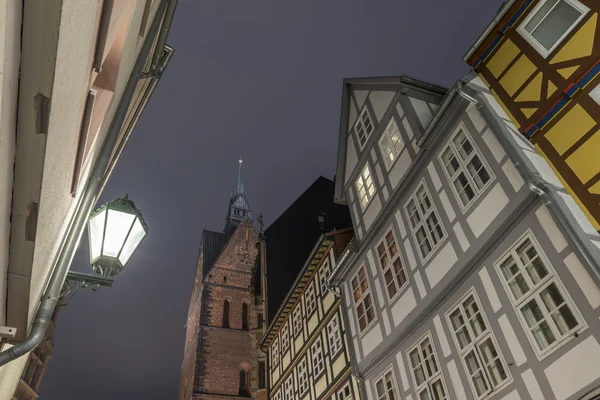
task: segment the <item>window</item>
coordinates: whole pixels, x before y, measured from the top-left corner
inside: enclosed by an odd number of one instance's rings
[[[355,129],[358,139],[361,150],[365,145],[368,139],[374,130],[374,126],[370,115],[368,110],[366,106],[365,106],[358,119],[355,125]]]
[[[315,341],[311,347],[311,349],[313,376],[317,377],[324,371],[325,367],[323,356],[323,351],[321,339],[319,336]]]
[[[403,265],[392,229],[390,229],[377,247],[377,252],[380,266],[385,282],[388,295],[390,299],[394,298],[397,293],[403,288],[407,281],[407,280]]]
[[[486,188],[491,181],[491,176],[489,167],[485,164],[479,152],[468,135],[465,127],[462,124],[456,133],[455,133],[441,154],[440,160],[446,175],[450,181],[455,195],[464,212],[474,201],[479,194]]]
[[[284,353],[288,350],[289,346],[289,323],[288,325],[287,323],[283,325],[281,332],[281,352]]]
[[[240,371],[239,384],[239,396],[244,397],[249,397],[249,393],[248,388],[249,386],[247,382],[247,374],[245,370],[241,369]]]
[[[312,281],[306,291],[305,299],[306,303],[306,309],[307,317],[311,315],[312,313],[316,308],[317,307],[315,293],[315,287]]]
[[[447,399],[447,397],[442,375],[437,360],[437,358],[429,332],[425,337],[420,340],[408,354],[411,366],[412,374],[416,389],[418,399],[434,399],[438,400]]]
[[[521,34],[542,56],[547,57],[573,29],[582,19],[587,13],[589,9],[577,0],[542,0],[529,14],[518,29]]]
[[[294,336],[298,336],[302,330],[303,326],[302,319],[302,310],[301,303],[299,303],[296,307],[293,312],[293,324]]]
[[[356,275],[352,278],[351,285],[352,283],[353,296],[361,333],[368,325],[373,321],[375,317],[371,295],[369,288],[369,285],[365,270],[364,264],[360,266],[360,267]]]
[[[397,158],[404,148],[404,143],[401,137],[398,125],[393,117],[384,131],[379,141],[379,144],[387,169],[389,169]]]
[[[285,383],[285,400],[293,400],[294,398],[294,391],[293,378],[293,374],[291,374]]]
[[[303,357],[298,364],[298,382],[299,392],[300,396],[304,395],[309,388],[309,384],[307,370],[307,358]]]
[[[590,93],[590,95],[594,101],[598,103],[600,106],[600,85],[597,85]]]
[[[362,209],[364,210],[373,197],[375,192],[375,187],[373,182],[368,164],[365,164],[363,169],[356,182],[356,187],[358,194],[359,201]]]
[[[327,326],[327,334],[330,351],[331,357],[335,356],[342,348],[342,336],[341,338],[339,319],[338,315],[336,313]]]
[[[266,363],[263,361],[259,361],[259,380],[258,385],[259,389],[267,388],[266,387]]]
[[[461,355],[465,369],[470,380],[472,388],[477,398],[481,398],[496,390],[509,379],[507,366],[497,346],[486,319],[476,298],[473,290],[464,297],[454,309],[448,314],[448,319],[458,349]]]
[[[566,296],[548,263],[529,233],[510,249],[508,253],[496,264],[505,288],[509,295],[529,339],[538,355],[546,353],[553,347],[569,337],[583,325],[573,304]]]
[[[406,207],[406,209],[410,223],[413,236],[419,248],[419,253],[423,261],[438,247],[445,235],[444,230],[430,196],[427,190],[424,181],[411,197]]]
[[[321,266],[319,274],[320,280],[321,294],[324,295],[327,293],[327,288],[329,276],[331,275],[331,269],[328,257],[328,255],[326,255],[326,259],[323,261],[323,265]]]
[[[346,382],[343,387],[336,392],[336,396],[335,400],[353,400],[352,390],[350,384],[350,382]]]
[[[275,400],[282,400],[282,393],[283,389],[281,389],[275,394],[274,399]]]
[[[242,306],[242,329],[244,330],[248,330],[248,305],[247,303],[243,303]]]
[[[275,339],[271,348],[271,352],[272,362],[274,366],[278,364],[279,362],[279,343],[277,339]]]
[[[328,225],[327,214],[322,212],[318,214],[317,219],[318,219],[319,229],[322,231],[327,231],[328,229]]]
[[[263,315],[262,313],[258,313],[257,316],[257,327],[258,329],[262,329],[264,325]]]
[[[229,328],[230,326],[230,322],[229,320],[230,314],[229,310],[230,306],[230,302],[227,300],[224,301],[223,310],[223,324],[222,324],[224,328]]]
[[[399,400],[398,391],[393,372],[391,368],[376,380],[377,400]],[[428,398],[426,397],[420,397],[423,398]]]

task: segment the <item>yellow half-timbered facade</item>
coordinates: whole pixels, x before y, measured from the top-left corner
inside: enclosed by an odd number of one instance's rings
[[[538,151],[545,157],[565,187],[576,200],[597,231],[600,230],[600,25],[598,20],[600,11],[600,0],[508,0],[486,30],[464,57],[490,89],[519,131],[533,142]]]
[[[352,227],[323,234],[317,242],[278,312],[268,328],[262,343],[263,350],[268,353],[268,378],[269,398],[275,400],[312,400],[331,399],[340,400],[359,399],[359,389],[356,380],[352,378],[351,355],[348,345],[345,325],[340,307],[339,294],[328,289],[329,277],[336,266],[337,257],[348,245],[354,236]]]

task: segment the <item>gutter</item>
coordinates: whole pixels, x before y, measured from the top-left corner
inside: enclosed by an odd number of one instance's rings
[[[498,12],[490,24],[486,28],[484,31],[463,57],[463,61],[468,62],[468,60],[475,52],[487,37],[493,30],[504,16],[517,0],[507,0]]]
[[[165,9],[169,0],[162,0],[158,8],[148,34],[143,44],[112,120],[101,149],[95,162],[72,220],[70,228],[66,234],[63,247],[59,252],[51,277],[33,321],[30,332],[24,341],[0,353],[0,367],[30,352],[41,342],[50,323],[53,312],[60,297],[62,287],[65,281],[73,257],[86,224],[89,215],[93,208],[102,187],[103,179],[119,136],[121,129],[138,82],[142,75],[142,71],[149,55]]]
[[[163,23],[161,29],[159,36],[156,43],[155,50],[151,64],[150,71],[154,71],[156,70],[163,55],[163,49],[167,50],[166,43],[167,38],[171,27],[178,1],[179,0],[168,0],[168,5],[164,15]]]

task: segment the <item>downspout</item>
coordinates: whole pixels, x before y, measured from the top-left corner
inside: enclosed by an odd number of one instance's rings
[[[63,246],[60,251],[49,282],[42,297],[41,302],[34,318],[30,332],[24,341],[0,353],[0,367],[26,354],[32,350],[41,342],[50,323],[53,312],[57,303],[73,257],[82,234],[89,215],[95,204],[97,196],[101,188],[104,175],[110,163],[111,155],[116,144],[132,98],[149,54],[161,21],[168,0],[162,0],[159,6],[151,27],[141,49],[121,98],[101,149],[87,182]]]
[[[563,207],[556,203],[557,195],[557,189],[548,183],[524,165],[521,155],[515,150],[513,146],[503,133],[496,136],[501,143],[510,158],[514,161],[515,167],[525,179],[531,191],[543,198],[545,203],[554,219],[560,222],[559,226],[575,247],[583,259],[584,263],[588,266],[587,270],[591,273],[594,281],[600,288],[600,265],[596,257],[585,244],[584,240],[579,236],[577,227],[572,224],[570,219]],[[478,100],[473,99],[477,109],[489,125],[492,125],[497,132],[503,132],[490,110]]]
[[[178,0],[168,0],[168,4],[167,8],[165,12],[164,19],[160,33],[156,43],[155,52],[152,61],[150,69],[151,71],[155,71],[159,64],[162,58],[163,48],[165,48],[167,38],[171,27],[175,12],[177,6]]]
[[[348,247],[344,252],[338,262],[336,267],[328,279],[327,290],[340,300],[341,313],[345,329],[345,334],[348,347],[350,353],[351,375],[357,382],[361,398],[368,399],[365,387],[363,383],[365,377],[358,371],[357,366],[355,350],[353,345],[352,338],[349,331],[350,323],[345,311],[346,307],[345,301],[343,296],[341,296],[341,289],[339,286],[335,286],[332,282],[332,278],[336,275],[348,258],[354,247],[354,240],[353,238]]]

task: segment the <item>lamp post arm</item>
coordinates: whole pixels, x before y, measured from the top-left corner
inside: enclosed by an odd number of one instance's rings
[[[52,315],[57,303],[78,243],[84,230],[87,219],[92,210],[101,187],[103,177],[109,165],[112,152],[116,144],[133,95],[157,33],[166,7],[169,0],[162,0],[158,8],[151,27],[141,49],[121,98],[99,154],[86,185],[64,243],[59,253],[48,285],[43,295],[29,334],[24,341],[0,353],[0,367],[31,351],[41,342],[50,323]],[[162,48],[155,50],[162,52]]]

